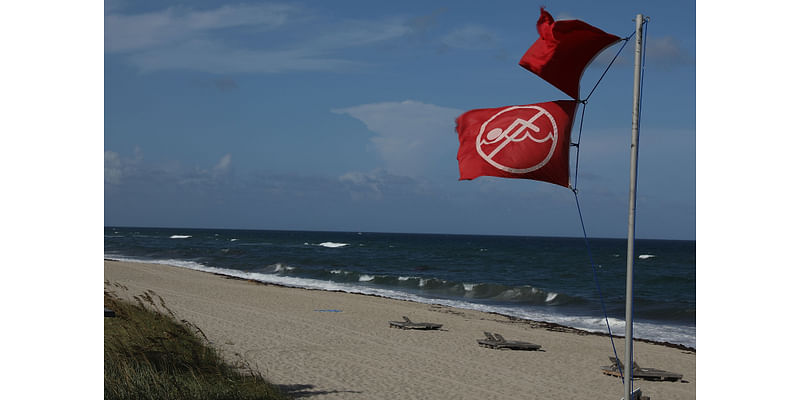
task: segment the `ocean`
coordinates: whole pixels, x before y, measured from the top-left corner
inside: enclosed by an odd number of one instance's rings
[[[525,319],[548,322],[590,331],[607,332],[602,306],[604,302],[614,335],[624,335],[626,239],[589,239],[591,257],[597,266],[594,274],[584,238],[349,232],[319,232],[255,230],[106,227],[104,239],[105,258],[124,261],[158,263],[294,287],[357,293],[492,312]],[[653,240],[640,239],[635,242],[634,315],[634,337],[696,347],[696,316],[695,241]],[[602,294],[602,303],[595,281],[595,275]]]

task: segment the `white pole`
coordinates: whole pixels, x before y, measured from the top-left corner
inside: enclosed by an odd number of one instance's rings
[[[632,391],[632,379],[633,349],[632,326],[633,284],[633,269],[636,200],[638,165],[639,110],[640,98],[643,16],[637,13],[636,20],[636,26],[634,68],[632,131],[630,170],[629,208],[628,219],[627,264],[626,300],[625,360],[624,367],[624,395],[623,399],[630,400]]]

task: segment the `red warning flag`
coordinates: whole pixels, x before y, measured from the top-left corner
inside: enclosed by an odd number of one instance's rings
[[[571,20],[555,21],[548,12],[541,8],[540,17],[537,22],[537,29],[540,36],[527,51],[518,64],[539,76],[574,99],[579,99],[580,94],[579,87],[581,77],[585,68],[597,54],[620,39],[618,36],[607,33],[580,20]]]
[[[456,128],[460,144],[457,157],[460,171],[460,180],[470,180],[480,176],[491,176],[528,179],[544,181],[567,187],[569,186],[569,161],[570,131],[577,102],[572,100],[564,100],[551,102],[495,108],[470,110],[456,118]]]

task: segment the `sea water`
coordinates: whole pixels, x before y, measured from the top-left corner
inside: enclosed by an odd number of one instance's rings
[[[609,325],[614,335],[624,335],[626,255],[626,239],[590,239],[588,249],[583,238],[341,232],[320,232],[208,229],[127,228],[105,227],[105,259],[158,263],[295,287],[376,295],[386,297],[498,313],[525,319],[549,322],[590,331],[607,332]],[[696,347],[695,241],[637,240],[635,244],[634,303],[634,337]]]

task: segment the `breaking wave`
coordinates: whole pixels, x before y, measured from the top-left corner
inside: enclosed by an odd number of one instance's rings
[[[323,242],[318,244],[318,246],[330,248],[338,248],[350,245],[347,243],[325,242]]]

